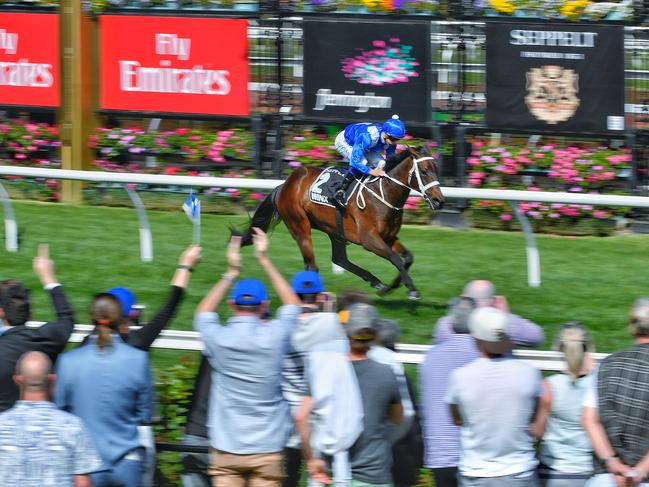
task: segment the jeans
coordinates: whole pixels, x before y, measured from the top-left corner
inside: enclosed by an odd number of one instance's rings
[[[114,464],[109,470],[96,473],[90,474],[91,479],[94,487],[141,487],[144,467],[144,449],[138,449],[131,452]],[[139,456],[139,460],[134,459]]]
[[[618,487],[612,475],[607,473],[605,474],[599,474],[595,475],[586,483],[586,487]],[[645,482],[638,484],[638,487],[649,487],[649,483]]]
[[[144,448],[144,458],[142,479],[141,483],[143,487],[152,487],[155,470],[155,456],[156,458],[155,441],[153,434],[152,427],[148,425],[144,426],[139,426],[138,431],[140,439],[140,443]]]
[[[462,487],[539,487],[538,479],[536,471],[522,473],[495,477],[470,477],[462,475],[459,476],[459,485]]]
[[[209,464],[209,454],[191,453],[187,453],[182,455],[183,469],[181,475],[182,487],[208,487],[212,484],[207,472]],[[208,439],[200,436],[192,435],[185,435],[182,444],[190,446],[202,446],[209,447],[209,443]]]

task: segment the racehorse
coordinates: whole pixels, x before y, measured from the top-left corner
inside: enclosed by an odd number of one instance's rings
[[[274,220],[283,220],[300,249],[307,270],[317,270],[311,236],[311,228],[322,231],[330,237],[334,263],[364,279],[382,295],[398,287],[403,282],[407,286],[409,299],[419,299],[420,295],[407,271],[413,263],[413,256],[400,241],[397,235],[402,224],[403,208],[411,190],[419,191],[432,210],[440,209],[445,201],[439,185],[437,168],[433,157],[408,147],[388,160],[385,167],[387,177],[373,178],[361,182],[344,210],[340,210],[312,202],[309,197],[309,188],[322,172],[320,168],[302,167],[295,170],[284,183],[273,190],[262,202],[253,215],[250,226],[242,236],[242,246],[252,244],[252,227],[258,227],[266,232]],[[386,285],[370,272],[350,262],[347,256],[346,241],[363,246],[367,250],[388,260],[400,271],[391,284]]]

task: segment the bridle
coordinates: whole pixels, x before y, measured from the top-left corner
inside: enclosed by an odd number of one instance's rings
[[[420,162],[428,160],[435,160],[435,157],[425,156],[416,159],[412,157],[412,165],[410,169],[406,180],[407,185],[387,174],[385,177],[398,185],[413,191],[420,193],[425,200],[430,203],[430,198],[426,192],[429,188],[440,185],[439,181],[433,181],[424,185],[419,167]],[[359,209],[363,210],[366,205],[364,196],[361,191],[365,189],[377,199],[387,206],[394,210],[399,211],[403,210],[403,207],[396,207],[386,200],[383,187],[383,177],[376,177],[366,181],[359,181],[359,190],[357,191],[356,202]],[[365,184],[375,182],[379,178],[379,185],[380,195]],[[413,175],[416,177],[418,188],[415,188],[410,185]]]

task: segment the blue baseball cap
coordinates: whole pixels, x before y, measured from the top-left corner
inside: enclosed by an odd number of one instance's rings
[[[324,284],[319,274],[314,271],[303,271],[294,275],[291,280],[291,285],[295,293],[302,294],[316,294],[325,291]]]
[[[264,301],[268,301],[268,295],[265,287],[263,283],[256,279],[245,279],[237,282],[234,287],[231,294],[231,300],[238,305],[256,305],[260,304]]]
[[[136,303],[136,298],[133,292],[127,288],[121,287],[115,287],[105,292],[114,296],[115,296],[120,303],[122,308],[122,313],[124,317],[129,317],[131,314],[132,308]]]

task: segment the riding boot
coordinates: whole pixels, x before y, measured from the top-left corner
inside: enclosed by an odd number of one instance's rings
[[[346,203],[345,200],[345,195],[347,190],[350,185],[355,179],[355,177],[352,172],[348,172],[342,182],[339,188],[334,196],[335,201],[339,206],[344,207]]]

